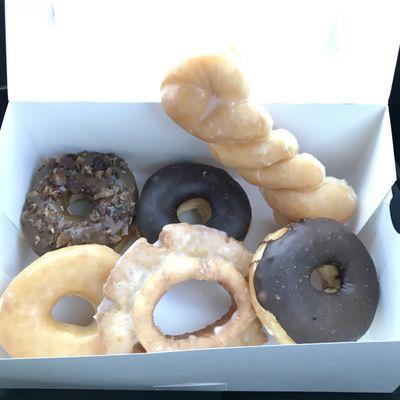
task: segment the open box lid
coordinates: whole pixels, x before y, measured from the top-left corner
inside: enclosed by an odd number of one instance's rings
[[[159,86],[164,74],[169,67],[188,55],[206,51],[235,48],[251,78],[254,98],[261,102],[304,102],[365,103],[386,104],[390,91],[398,48],[400,27],[397,20],[396,1],[353,2],[343,1],[258,1],[204,0],[200,3],[175,0],[164,1],[86,0],[7,0],[6,5],[6,27],[9,100],[14,101],[111,101],[115,102],[160,101]]]

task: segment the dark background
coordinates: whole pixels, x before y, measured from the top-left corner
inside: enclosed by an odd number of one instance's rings
[[[107,391],[59,390],[0,390],[0,400],[15,400],[19,399],[38,400],[52,400],[56,398],[63,399],[71,398],[75,400],[87,399],[108,400],[121,400],[139,398],[146,396],[153,398],[178,400],[190,397],[191,400],[204,399],[244,399],[248,400],[265,399],[287,400],[292,399],[318,399],[323,398],[328,400],[345,399],[359,400],[364,399],[400,400],[400,388],[393,394],[344,394],[336,393],[332,394],[310,393],[236,393],[224,392],[220,393],[210,392],[153,392]],[[392,127],[398,180],[400,177],[399,161],[400,157],[400,56],[398,60],[391,94],[388,100]],[[5,43],[4,16],[4,0],[0,0],[0,124],[8,103],[7,94]],[[396,229],[400,234],[400,191],[396,182],[392,187],[394,198],[391,204],[391,211],[393,223]],[[399,361],[399,381],[400,379],[400,359]]]

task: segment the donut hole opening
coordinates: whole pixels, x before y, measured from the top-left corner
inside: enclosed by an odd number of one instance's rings
[[[84,298],[74,295],[62,297],[53,307],[51,311],[51,316],[56,320],[60,322],[84,327],[88,326],[92,324],[94,320],[95,309],[91,302]]]
[[[68,207],[68,212],[73,216],[81,218],[85,218],[89,215],[93,208],[93,200],[91,196],[83,194],[75,194],[70,197]]]
[[[340,271],[335,265],[325,264],[313,270],[310,277],[311,283],[314,289],[325,292],[325,293],[334,294],[338,292],[341,288],[342,282]]]
[[[154,322],[160,331],[167,336],[177,336],[189,333],[193,333],[214,323],[234,309],[235,304],[230,295],[223,287],[216,282],[190,280],[172,286],[168,292],[160,299],[156,306],[153,314]],[[221,321],[221,326],[225,323]]]
[[[177,212],[177,217],[179,221],[191,224],[199,224],[203,225],[208,222],[212,214],[212,210],[210,205],[205,199],[201,198],[194,198],[184,202],[178,207]]]

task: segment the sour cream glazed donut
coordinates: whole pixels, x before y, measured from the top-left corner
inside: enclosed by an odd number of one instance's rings
[[[250,287],[252,302],[258,316],[268,331],[281,343],[304,343],[350,341],[358,340],[367,330],[373,321],[379,296],[378,280],[374,264],[368,252],[356,235],[343,225],[335,221],[322,218],[316,218],[289,225],[267,236],[256,251],[250,273]],[[322,284],[319,289],[312,285],[312,277],[314,270],[322,277]]]
[[[251,183],[260,186],[267,203],[276,211],[290,221],[297,221],[303,218],[328,217],[344,223],[352,216],[356,208],[357,197],[353,189],[343,180],[325,176],[325,168],[314,156],[305,153],[298,154],[298,143],[293,134],[283,129],[272,130],[272,118],[266,111],[248,101],[249,88],[241,71],[231,57],[220,55],[205,55],[188,59],[169,72],[162,83],[162,105],[167,115],[179,125],[190,133],[209,143],[209,148],[214,157],[222,164],[229,167],[237,168],[240,174]]]
[[[12,357],[46,357],[103,354],[103,348],[95,322],[85,327],[60,322],[51,317],[51,311],[54,305],[63,297],[69,295],[77,295],[90,301],[94,307],[98,306],[102,298],[102,288],[110,272],[118,260],[119,255],[106,246],[96,245],[79,245],[65,248],[49,252],[35,261],[16,276],[0,298],[0,344]]]
[[[251,219],[251,207],[247,195],[241,186],[224,170],[207,165],[188,162],[182,162],[166,166],[153,174],[145,183],[137,208],[137,223],[141,234],[151,242],[156,242],[162,229],[166,225],[179,222],[180,212],[196,208],[201,215],[205,225],[225,232],[230,236],[238,240],[243,240],[247,233]]]
[[[239,242],[222,232],[199,225],[191,225],[182,223],[169,225],[163,228],[158,241],[153,246],[144,239],[137,240],[122,257],[108,279],[104,289],[105,298],[99,308],[96,316],[101,334],[107,353],[130,353],[136,350],[138,342],[149,352],[157,351],[262,344],[267,340],[251,306],[246,278],[252,254]],[[219,282],[232,296],[232,307],[224,317],[209,326],[196,332],[175,336],[163,335],[155,325],[153,319],[153,312],[160,298],[175,284],[193,279]]]
[[[49,158],[39,169],[35,176],[31,191],[27,195],[21,218],[23,229],[35,252],[40,255],[52,250],[71,245],[96,243],[114,247],[129,236],[135,214],[136,201],[138,192],[135,180],[125,161],[114,154],[105,154],[85,151],[78,154],[68,154],[57,158]],[[78,216],[73,214],[70,209],[69,203],[85,199],[92,204],[87,216]]]

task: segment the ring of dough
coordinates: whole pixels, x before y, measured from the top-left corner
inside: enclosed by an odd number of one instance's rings
[[[255,319],[251,306],[247,284],[243,276],[227,262],[221,259],[217,259],[208,261],[186,256],[173,256],[167,258],[163,263],[143,284],[137,293],[132,312],[137,336],[139,341],[147,351],[157,351],[223,347],[229,346],[238,337],[243,333],[250,322]],[[189,335],[175,336],[171,337],[163,334],[154,324],[153,315],[155,307],[163,295],[174,285],[189,280],[216,281],[230,293],[235,304],[221,319],[203,329],[193,332]]]
[[[63,297],[67,295],[77,295],[88,300],[96,308],[102,298],[102,288],[110,272],[118,260],[119,255],[111,249],[101,245],[89,244],[72,246],[49,252],[32,263],[14,278],[0,299],[0,344],[12,357],[46,357],[102,354],[104,352],[95,322],[85,327],[60,322],[51,317],[51,311],[55,304]]]
[[[150,244],[143,238],[136,241],[121,258],[112,272],[104,287],[105,298],[99,307],[96,318],[107,354],[138,352],[141,344],[146,351],[176,350],[212,347],[258,345],[266,343],[267,338],[251,306],[249,290],[246,279],[252,255],[239,241],[229,237],[223,232],[203,226],[182,223],[166,225],[163,229],[156,243]],[[225,316],[207,327],[195,332],[174,336],[163,335],[155,325],[153,319],[154,308],[159,300],[173,285],[190,279],[216,281],[222,285],[232,297],[234,304]]]

